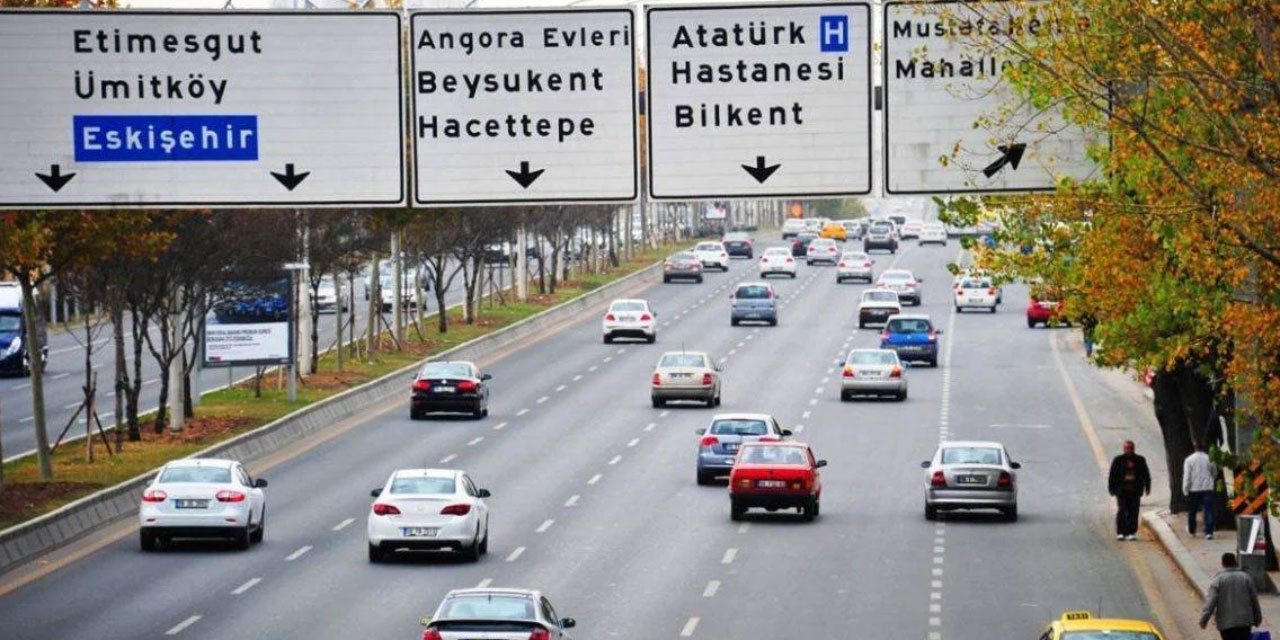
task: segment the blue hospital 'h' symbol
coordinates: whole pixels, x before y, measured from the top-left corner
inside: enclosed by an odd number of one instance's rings
[[[848,17],[843,15],[820,16],[820,51],[825,52],[848,52]]]

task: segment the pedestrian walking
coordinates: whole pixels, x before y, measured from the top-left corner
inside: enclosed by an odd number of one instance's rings
[[[1203,511],[1205,539],[1213,539],[1214,525],[1212,505],[1217,472],[1201,444],[1197,442],[1194,446],[1194,452],[1184,460],[1182,482],[1182,488],[1189,501],[1187,531],[1192,537],[1196,535],[1196,528],[1197,511]]]
[[[1145,458],[1135,453],[1135,447],[1133,441],[1124,441],[1123,446],[1123,453],[1113,459],[1109,473],[1108,484],[1109,493],[1117,498],[1116,533],[1116,540],[1135,540],[1138,527],[1139,510],[1141,497],[1150,493],[1151,483],[1150,473]]]
[[[1199,625],[1201,629],[1205,629],[1211,617],[1215,618],[1216,626],[1223,640],[1250,640],[1253,627],[1261,624],[1262,616],[1256,588],[1252,577],[1237,566],[1237,560],[1234,553],[1228,552],[1223,554],[1221,561],[1223,569],[1212,580],[1200,618]]]
[[[1086,358],[1091,358],[1095,343],[1094,339],[1097,322],[1095,318],[1089,314],[1085,314],[1082,319],[1082,335]]]

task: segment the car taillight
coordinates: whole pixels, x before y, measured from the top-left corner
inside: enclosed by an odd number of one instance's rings
[[[851,367],[847,366],[843,368],[842,377],[847,378],[856,378],[856,371]]]
[[[890,378],[901,378],[903,372],[901,368],[895,365],[890,372]]]
[[[890,337],[890,333],[887,329],[882,333],[880,338],[882,342],[886,342],[889,341]]]
[[[988,289],[988,295],[996,295],[997,293],[996,288],[993,287]]]
[[[142,501],[145,502],[157,503],[164,502],[167,498],[167,494],[165,491],[158,489],[151,489],[146,491],[145,491],[142,497]]]
[[[529,637],[529,640],[550,640],[549,634],[547,630],[542,628],[535,628]]]
[[[641,315],[640,320],[643,321],[650,321],[652,320],[652,316],[650,314],[646,313]]]
[[[605,316],[605,320],[610,322],[614,322],[617,319],[615,315],[611,313],[610,313]]]
[[[751,480],[748,478],[740,478],[737,483],[739,487],[751,487]]]
[[[675,267],[675,263],[670,261],[668,261],[664,263],[664,267],[667,268],[673,268]]]
[[[711,374],[705,372],[703,375],[701,384],[704,386],[708,386],[712,384],[713,380]]]
[[[913,288],[917,286],[917,282],[913,280],[910,280],[906,282],[906,286]]]
[[[245,494],[241,492],[230,490],[221,490],[215,494],[215,497],[218,502],[228,502],[233,503],[245,501]]]
[[[661,378],[659,373],[654,373],[651,381],[652,385],[657,386],[661,384]]]
[[[375,515],[383,516],[390,515],[400,515],[401,511],[393,505],[382,503],[376,503],[372,506],[372,510]]]
[[[786,259],[786,263],[792,263],[794,262],[793,258],[789,257],[787,258]]]
[[[997,487],[1004,488],[1011,488],[1013,483],[1011,474],[1007,473],[1009,472],[1002,471],[998,479],[997,483]]]
[[[866,262],[862,265],[865,267],[871,267],[871,262]]]
[[[928,335],[928,340],[931,342],[936,342],[937,338],[937,336],[936,331],[932,330],[931,329]]]
[[[434,629],[426,629],[423,633],[422,640],[443,640],[442,636],[438,630]]]
[[[836,253],[836,248],[834,247],[828,247],[828,252],[831,253]]]
[[[930,482],[931,486],[937,487],[942,486],[946,486],[946,480],[943,471],[935,471],[932,476]]]
[[[440,515],[450,515],[463,516],[469,514],[471,508],[470,504],[459,503],[446,506],[440,511]]]
[[[840,261],[837,266],[840,267],[845,267],[846,265],[847,264],[843,261]]]
[[[427,380],[418,380],[414,382],[413,387],[414,390],[422,391],[426,391],[430,389],[430,382]]]
[[[957,289],[955,294],[959,297],[963,297],[964,293],[963,289]]]
[[[477,390],[478,386],[476,382],[467,380],[459,382],[457,386],[458,390],[464,392],[474,392]]]
[[[709,447],[714,446],[719,443],[718,438],[712,435],[706,435],[701,438],[700,443],[700,447]]]

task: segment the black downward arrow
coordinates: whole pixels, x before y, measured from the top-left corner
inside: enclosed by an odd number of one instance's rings
[[[530,171],[530,164],[527,160],[520,163],[520,168],[519,172],[508,170],[504,171],[523,188],[526,189],[544,173],[545,169],[541,169],[536,171]]]
[[[287,190],[292,191],[304,180],[308,177],[310,172],[295,173],[295,165],[292,163],[286,163],[285,173],[271,172],[271,175],[284,186]]]
[[[983,169],[982,173],[989,179],[1002,169],[1006,164],[1010,166],[1012,170],[1017,170],[1018,166],[1025,151],[1026,147],[1026,143],[1017,143],[1009,145],[1002,145],[997,147],[1002,154],[997,160]]]
[[[781,165],[777,164],[770,166],[766,166],[765,156],[756,156],[756,166],[744,165],[740,166],[761,184],[765,182],[779,169]]]
[[[76,173],[61,174],[60,164],[51,164],[49,175],[41,174],[37,172],[35,176],[48,186],[52,191],[57,192],[73,178],[75,177]]]

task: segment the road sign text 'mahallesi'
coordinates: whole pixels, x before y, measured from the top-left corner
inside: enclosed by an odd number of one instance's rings
[[[917,39],[924,45],[931,38],[961,39],[975,36],[1008,39],[1087,32],[1090,26],[1089,17],[1082,16],[1069,20],[1018,15],[1006,15],[993,19],[946,14],[927,19],[911,16],[892,20],[888,27],[890,37],[906,42]],[[895,79],[934,78],[970,78],[997,77],[1016,65],[1033,63],[1023,57],[1015,59],[996,50],[980,56],[941,57],[934,59],[919,57],[895,60],[892,71]]]

